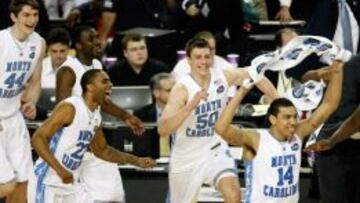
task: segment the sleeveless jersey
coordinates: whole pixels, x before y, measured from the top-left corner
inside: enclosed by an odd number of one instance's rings
[[[215,132],[214,127],[216,122],[227,102],[227,94],[228,84],[226,79],[222,70],[210,69],[211,77],[207,92],[209,94],[206,101],[201,101],[185,120],[177,130],[174,135],[175,140],[170,158],[170,172],[181,172],[191,170],[198,163],[206,158],[212,148],[220,143],[223,147],[227,147],[227,144]],[[193,99],[195,94],[202,89],[190,75],[186,75],[177,82],[180,83],[186,87],[188,94],[188,102]]]
[[[35,32],[30,35],[25,41],[21,42],[11,35],[11,29],[8,28],[0,31],[0,41],[1,45],[0,54],[0,102],[1,109],[0,114],[0,119],[12,116],[19,110],[21,105],[20,100],[21,94],[25,87],[25,84],[32,74],[39,59],[42,47],[42,38]]]
[[[258,150],[253,160],[245,162],[245,180],[246,184],[245,203],[296,203],[299,199],[299,178],[301,162],[301,154],[302,142],[296,134],[289,141],[280,142],[271,135],[268,130],[262,129],[257,131],[260,134],[260,138]]]
[[[72,96],[80,96],[82,95],[82,91],[80,83],[81,79],[83,75],[87,70],[94,69],[102,69],[102,65],[100,61],[96,59],[93,59],[92,64],[91,66],[87,66],[83,64],[75,57],[68,57],[68,59],[61,65],[59,69],[66,66],[70,67],[74,72],[76,77],[76,80],[74,86],[72,90]]]
[[[84,154],[87,150],[95,134],[96,129],[100,126],[101,121],[100,108],[96,109],[93,113],[89,110],[82,97],[73,96],[62,101],[72,104],[75,108],[75,116],[72,123],[68,126],[61,129],[52,137],[49,143],[50,150],[63,167],[74,175],[75,181],[79,175],[79,167],[81,164]],[[69,184],[63,184],[60,178],[56,173],[43,159],[39,158],[36,163],[35,168],[35,173],[38,178],[38,182],[46,185],[59,186],[64,188],[69,187]]]

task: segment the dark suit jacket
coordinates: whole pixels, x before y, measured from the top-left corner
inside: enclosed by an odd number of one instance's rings
[[[338,8],[337,4],[338,4],[336,0],[317,0],[317,4],[313,15],[311,19],[307,25],[305,32],[305,34],[317,35],[326,37],[332,40],[335,33],[338,17]],[[346,0],[351,9],[358,23],[360,23],[360,0]]]
[[[156,122],[157,120],[157,113],[155,103],[151,104],[150,104],[143,107],[134,111],[134,115],[141,119],[144,122]]]

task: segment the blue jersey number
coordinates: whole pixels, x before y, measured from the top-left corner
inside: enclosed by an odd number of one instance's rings
[[[69,156],[73,157],[72,158],[76,159],[81,160],[89,145],[90,144],[87,144],[83,142],[80,142],[75,145],[79,148]]]
[[[198,116],[197,117],[197,123],[196,128],[198,129],[202,129],[208,127],[213,127],[218,118],[218,111],[216,111],[209,114],[202,114]]]
[[[5,85],[6,84],[8,89],[10,89],[14,87],[14,85],[18,85],[16,86],[21,87],[23,84],[25,77],[25,73],[23,73],[18,77],[16,77],[16,73],[12,73],[5,81]]]
[[[278,175],[279,179],[277,185],[279,186],[283,186],[285,181],[288,181],[288,184],[292,184],[293,182],[293,177],[294,179],[293,172],[293,167],[291,166],[289,166],[285,172],[284,168],[285,170],[285,167],[282,167],[278,169]]]

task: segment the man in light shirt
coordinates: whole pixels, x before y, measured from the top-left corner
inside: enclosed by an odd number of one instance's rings
[[[50,31],[47,37],[48,51],[48,56],[43,60],[42,65],[41,86],[43,88],[55,88],[56,84],[56,72],[59,67],[67,60],[70,43],[70,35],[66,29],[62,28],[55,28]]]

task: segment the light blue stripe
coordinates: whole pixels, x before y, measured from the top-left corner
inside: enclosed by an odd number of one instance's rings
[[[245,201],[243,202],[247,203],[250,203],[252,193],[252,189],[253,173],[253,162],[251,161],[244,161],[245,167],[245,185],[246,183],[245,199],[244,197]]]
[[[35,200],[36,203],[45,203],[45,186],[43,183],[45,177],[48,170],[49,166],[45,161],[43,161],[36,166],[34,171],[36,176],[37,176],[36,195]],[[63,133],[63,128],[58,131],[55,134],[50,141],[49,146],[51,153],[54,154],[58,145],[60,138]]]

